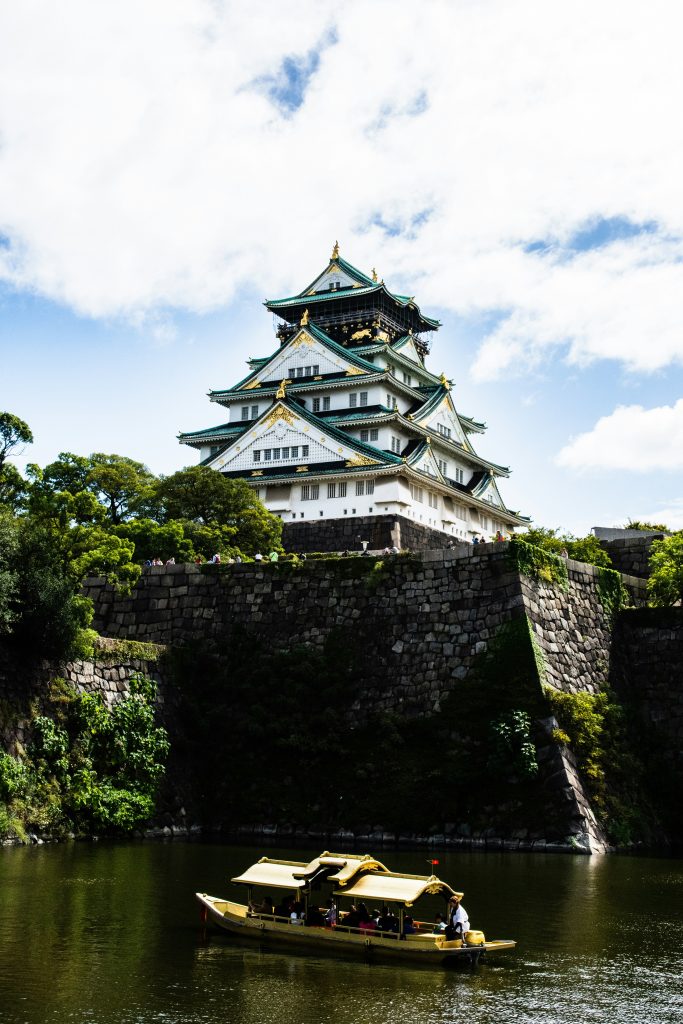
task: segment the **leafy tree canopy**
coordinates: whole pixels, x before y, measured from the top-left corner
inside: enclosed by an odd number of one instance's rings
[[[664,524],[657,524],[647,521],[629,519],[626,523],[624,528],[633,530],[661,532],[667,533],[671,532],[668,526]]]
[[[656,606],[670,606],[683,601],[683,531],[679,531],[661,540],[655,540],[652,545],[650,557],[650,577],[648,581],[648,590],[651,602]]]
[[[558,555],[566,551],[567,555],[574,560],[607,568],[612,568],[612,563],[608,554],[601,546],[595,535],[589,534],[584,537],[578,538],[569,533],[562,533],[556,528],[539,527],[531,527],[526,533],[518,535],[524,540],[531,544]]]
[[[14,454],[20,454],[19,449],[23,449],[23,445],[33,443],[33,435],[29,425],[12,413],[6,412],[0,412],[0,470],[4,465],[7,458]]]

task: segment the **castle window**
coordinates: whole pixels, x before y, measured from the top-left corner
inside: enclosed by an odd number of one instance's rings
[[[403,382],[410,386],[412,385],[412,380],[411,376],[407,373],[403,372],[402,376],[403,378]]]
[[[441,473],[445,476],[447,475],[448,469],[447,463],[443,460],[439,459],[438,462],[438,466]]]
[[[308,458],[309,456],[309,446],[307,445],[303,445],[302,448],[302,458]]]
[[[327,397],[323,397],[323,411],[329,410],[330,408],[330,398],[328,395]]]
[[[374,494],[374,480],[367,480],[365,490],[367,495]]]
[[[241,419],[244,421],[248,421],[250,417],[250,411],[248,406],[241,407]]]
[[[259,450],[254,450],[253,455],[254,462],[260,462],[261,456],[261,451]]]
[[[319,375],[320,371],[320,368],[318,364],[316,364],[312,366],[312,374],[315,376]]]
[[[347,495],[347,482],[339,482],[339,497],[344,499]],[[346,515],[346,510],[345,513]]]
[[[271,459],[271,449],[265,449],[264,452],[264,460],[266,461],[270,461]]]
[[[313,411],[316,412],[320,411],[320,398],[314,398],[313,401]]]
[[[422,489],[412,483],[410,485],[410,491],[412,499],[419,502],[422,502]]]
[[[349,405],[351,408],[355,408],[357,404],[357,395],[355,394],[351,394],[349,398]]]
[[[273,448],[272,452],[273,458],[273,460],[279,460],[280,458],[280,449],[279,447],[277,448]]]
[[[255,420],[258,416],[258,406],[252,406],[251,409],[251,418]]]
[[[362,429],[360,432],[360,440],[364,442],[367,442],[369,438],[369,430],[367,429]]]
[[[296,374],[296,369],[293,367],[289,367],[288,370],[287,374],[289,378],[294,378]]]
[[[301,500],[303,501],[310,500],[311,497],[310,492],[310,485],[306,484],[301,487]]]
[[[311,366],[307,366],[303,369],[305,369],[305,376],[312,376],[311,372],[312,368]]]
[[[305,376],[304,375],[304,368],[302,367],[297,367],[296,370],[296,376],[297,378]]]
[[[360,406],[367,406],[368,402],[368,392],[361,392],[360,395]]]
[[[428,504],[433,508],[438,508],[438,497],[435,493],[431,492],[427,492],[428,500]]]
[[[311,484],[311,500],[318,500],[319,496],[319,484]]]
[[[447,438],[451,438],[451,429],[447,427],[440,423],[437,426],[437,431],[443,436]]]
[[[454,472],[454,478],[457,483],[463,484],[464,480],[464,472],[461,468],[456,468]]]
[[[294,446],[292,447],[291,448],[291,458],[293,459],[297,459],[298,457],[298,450],[299,452],[298,446]]]
[[[361,496],[364,494],[365,486],[365,482],[362,480],[356,482],[356,496]]]
[[[210,447],[210,454],[212,455],[216,453],[219,449],[219,445],[213,445],[211,446]]]
[[[377,441],[378,439],[378,428],[374,428],[370,430],[370,440],[373,441]]]
[[[328,499],[336,497],[336,483],[329,483],[327,486],[327,495]]]
[[[401,442],[399,438],[392,435],[391,438],[391,451],[394,453],[400,454],[401,448]]]
[[[281,451],[282,451],[282,459],[289,459],[290,455],[290,451],[289,447],[283,447]]]

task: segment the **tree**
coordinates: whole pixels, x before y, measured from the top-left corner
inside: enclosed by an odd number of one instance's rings
[[[591,533],[580,539],[569,533],[560,533],[557,528],[533,527],[519,537],[529,543],[559,556],[564,549],[569,557],[577,561],[612,569],[612,562],[607,552],[602,548],[598,539]]]
[[[111,523],[116,525],[139,513],[147,511],[155,493],[156,478],[145,465],[127,457],[112,454],[94,453],[89,458],[90,467],[86,480],[87,487],[107,510]]]
[[[8,510],[0,508],[0,636],[10,630],[15,617],[15,605],[17,585],[16,556],[17,540],[17,531],[16,522]]]
[[[169,521],[176,519],[183,521],[186,535],[191,538],[196,550],[207,555],[214,551],[232,547],[246,553],[280,547],[282,521],[267,511],[258,497],[245,481],[230,479],[207,467],[197,466],[184,469],[160,481],[156,489],[164,520]]]
[[[656,606],[670,606],[683,601],[683,531],[679,531],[661,540],[655,540],[652,545],[650,556],[650,576],[648,582],[648,590],[652,604]]]
[[[12,455],[21,453],[16,450],[22,445],[33,443],[33,435],[31,429],[23,420],[9,412],[0,412],[0,471],[4,465],[7,458]]]
[[[657,524],[646,521],[636,520],[629,519],[626,523],[624,529],[628,529],[642,531],[648,531],[668,533],[671,532],[668,526],[664,524]]]

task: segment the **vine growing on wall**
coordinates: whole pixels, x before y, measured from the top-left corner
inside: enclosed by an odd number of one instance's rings
[[[42,714],[34,707],[31,722],[32,739],[27,748],[16,757],[6,754],[0,756],[0,834],[26,839],[28,832],[92,834],[130,832],[152,816],[157,789],[164,772],[169,746],[166,730],[155,723],[155,684],[139,675],[131,680],[129,693],[108,707],[101,694],[80,694],[62,680],[53,683]]]
[[[528,577],[544,583],[554,584],[565,590],[568,588],[568,574],[566,560],[527,542],[518,537],[513,537],[508,548],[508,557],[511,568]]]

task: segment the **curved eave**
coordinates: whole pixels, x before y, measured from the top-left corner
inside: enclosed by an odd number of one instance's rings
[[[503,505],[496,505],[478,497],[461,485],[442,477],[433,477],[420,471],[406,462],[404,467],[409,477],[415,481],[430,486],[463,504],[473,507],[481,511],[485,511],[491,514],[495,512],[499,517],[517,525],[525,525],[532,520],[508,509]]]
[[[312,303],[317,304],[337,300],[341,298],[352,297],[356,298],[365,295],[382,293],[389,299],[405,309],[412,310],[427,329],[436,330],[441,326],[441,322],[435,319],[427,317],[422,313],[419,307],[410,297],[400,296],[390,292],[384,283],[380,282],[369,286],[340,289],[306,295],[299,295],[287,297],[282,299],[266,300],[263,304],[272,312],[287,309],[305,308]]]
[[[348,387],[350,383],[359,384],[389,382],[400,392],[418,402],[424,401],[424,396],[416,389],[399,380],[387,370],[379,370],[376,366],[363,374],[350,374],[344,373],[339,376],[331,375],[327,380],[324,376],[319,380],[309,380],[300,384],[294,383],[287,386],[287,395],[296,392],[304,394],[315,390]],[[230,389],[223,391],[209,391],[210,402],[218,402],[244,401],[250,398],[273,396],[281,383],[273,381],[264,386],[241,390]]]
[[[458,419],[464,431],[468,433],[475,433],[482,434],[487,430],[487,426],[485,423],[476,421],[457,412]]]

